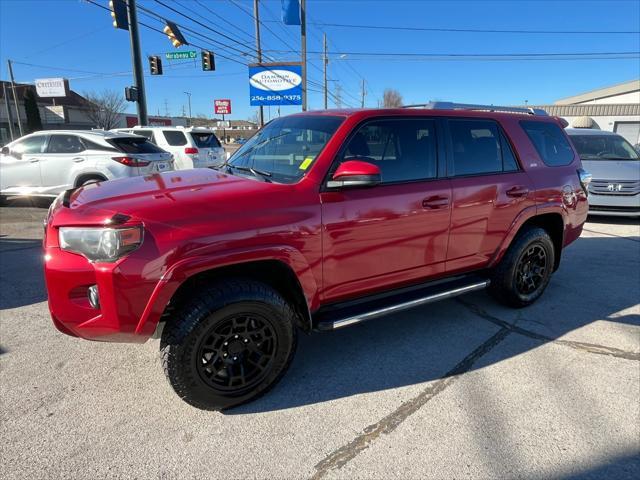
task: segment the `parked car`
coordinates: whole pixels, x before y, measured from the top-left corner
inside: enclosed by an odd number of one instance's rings
[[[147,127],[138,126],[128,129],[116,129],[115,131],[131,133],[144,136],[163,149],[173,154],[177,170],[209,167],[219,165],[227,159],[226,153],[215,134],[213,130],[197,127]]]
[[[638,154],[628,141],[621,136],[612,132],[590,129],[566,129],[586,169],[593,175],[593,179],[589,186],[589,213],[595,215],[640,216],[640,159]]]
[[[19,195],[44,196],[55,196],[67,189],[102,181],[173,170],[173,160],[170,154],[162,150],[143,137],[120,133],[105,132],[101,130],[83,131],[57,131],[42,131],[27,135],[16,140],[3,147],[0,156],[0,195],[5,196]]]
[[[247,402],[263,394],[281,378],[293,358],[298,332],[332,330],[486,287],[498,300],[516,308],[530,305],[542,295],[559,263],[564,248],[580,236],[588,209],[586,189],[589,178],[557,118],[518,109],[506,114],[497,107],[445,105],[450,109],[386,109],[308,112],[272,120],[217,170],[182,171],[70,190],[54,201],[47,218],[44,245],[49,307],[56,328],[69,335],[100,341],[141,342],[160,334],[162,363],[170,383],[180,397],[200,409],[223,409]]]

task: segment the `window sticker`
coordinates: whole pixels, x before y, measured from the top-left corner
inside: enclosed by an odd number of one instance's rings
[[[301,170],[305,170],[310,166],[314,159],[314,157],[310,156],[309,156],[304,159],[304,161],[300,164],[299,169]]]

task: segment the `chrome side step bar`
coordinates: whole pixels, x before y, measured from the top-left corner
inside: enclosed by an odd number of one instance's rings
[[[396,303],[390,302],[389,305],[383,306],[367,311],[360,312],[340,318],[339,314],[333,319],[322,320],[317,323],[316,328],[322,331],[334,330],[390,314],[422,305],[446,299],[455,297],[459,295],[486,288],[491,281],[487,279],[476,280],[461,286],[459,282],[455,286],[447,285],[441,285],[430,293],[420,296],[402,301]]]

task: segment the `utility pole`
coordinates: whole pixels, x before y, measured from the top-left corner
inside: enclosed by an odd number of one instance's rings
[[[168,114],[170,113],[169,110],[168,101],[165,97],[164,101],[165,111],[165,116],[167,117],[171,116]]]
[[[148,121],[142,62],[140,48],[137,17],[135,0],[126,0],[127,6],[127,12],[129,28],[131,48],[134,82],[137,92],[137,99],[136,99],[138,119],[138,124],[142,126],[148,125]]]
[[[191,100],[191,92],[183,92],[187,95],[188,99],[188,103],[189,119],[189,126],[193,125],[192,124],[192,119]]]
[[[3,94],[5,102],[5,106],[7,111],[7,114],[9,130],[11,141],[15,140],[14,139],[13,121],[12,114],[9,101],[5,82],[2,82],[3,88]]]
[[[7,60],[8,68],[9,73],[12,87],[12,91],[15,107],[20,136],[24,136],[22,125],[18,103],[17,97],[16,90],[15,82],[13,73],[11,60]]]
[[[365,106],[365,98],[366,94],[365,87],[365,81],[363,77],[362,81],[361,100],[361,108],[364,108]]]
[[[300,3],[301,36],[302,76],[302,110],[307,111],[307,59],[306,36],[306,0],[301,0]]]
[[[262,63],[262,56],[260,38],[260,32],[259,9],[258,0],[254,0],[254,13],[255,29],[256,51],[257,63],[260,64]],[[259,128],[262,128],[264,125],[264,118],[263,105],[259,106],[258,117]]]
[[[328,97],[327,74],[327,66],[328,62],[327,49],[327,40],[326,33],[323,33],[323,71],[324,83],[323,81],[324,87],[324,109],[326,110],[328,107]]]

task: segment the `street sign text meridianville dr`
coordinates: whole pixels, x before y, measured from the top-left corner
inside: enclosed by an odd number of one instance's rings
[[[193,59],[197,58],[197,51],[179,51],[177,52],[169,52],[165,53],[165,58],[168,60],[191,59]]]

